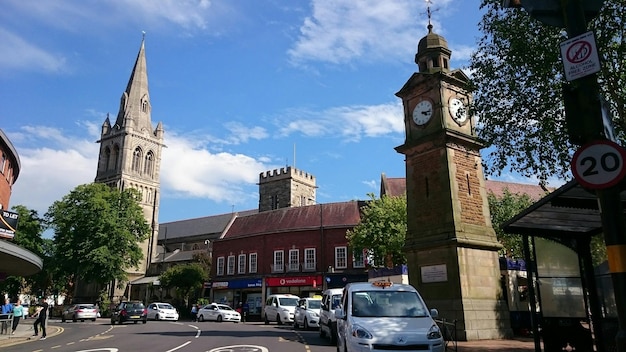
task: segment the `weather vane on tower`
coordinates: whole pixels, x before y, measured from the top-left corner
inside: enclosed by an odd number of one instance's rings
[[[425,1],[427,4],[427,8],[428,24],[427,29],[428,27],[429,32],[431,32],[433,27],[431,23],[432,12],[434,12],[438,10],[439,9],[432,10],[431,12],[432,0],[425,0]]]

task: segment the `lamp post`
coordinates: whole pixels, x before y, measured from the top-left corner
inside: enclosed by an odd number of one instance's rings
[[[606,188],[600,187],[595,189],[601,214],[604,237],[607,250],[609,269],[612,279],[618,318],[619,328],[615,338],[617,351],[626,352],[626,222],[620,196],[621,188],[619,185]],[[571,142],[580,145],[587,145],[610,138],[605,129],[607,122],[603,117],[603,105],[596,73],[591,73],[582,77],[576,77],[563,86],[564,101],[568,133]],[[502,0],[503,7],[524,8],[534,18],[550,26],[565,28],[570,39],[586,34],[588,21],[597,15],[605,0]],[[565,56],[564,62],[571,58]]]

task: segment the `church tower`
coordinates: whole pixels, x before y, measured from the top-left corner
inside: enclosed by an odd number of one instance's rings
[[[155,255],[158,235],[158,220],[160,181],[160,167],[163,144],[164,129],[160,121],[154,130],[151,120],[151,104],[148,88],[148,81],[144,37],[126,88],[121,97],[119,111],[115,121],[112,125],[108,115],[103,124],[101,131],[99,159],[95,181],[123,190],[130,187],[138,190],[142,196],[140,203],[146,220],[150,226],[151,232],[147,240],[139,244],[144,254],[138,270],[132,268],[128,273],[129,281],[144,276],[151,259]],[[125,294],[117,291],[111,294],[116,298]]]
[[[315,176],[292,167],[287,167],[266,172],[260,173],[259,178],[259,212],[269,211],[282,208],[303,206],[316,204],[316,181]]]
[[[414,73],[396,95],[402,99],[404,111],[405,142],[395,150],[405,155],[407,203],[407,230],[405,248],[411,284],[417,287],[429,306],[438,309],[443,318],[457,321],[457,339],[464,340],[503,338],[511,335],[509,313],[502,295],[498,257],[499,244],[491,223],[480,153],[483,146],[478,140],[475,129],[475,118],[471,111],[472,95],[468,88],[469,78],[460,70],[450,70],[451,53],[444,38],[434,33],[429,9],[428,34],[419,41],[415,62],[418,66],[418,72]]]

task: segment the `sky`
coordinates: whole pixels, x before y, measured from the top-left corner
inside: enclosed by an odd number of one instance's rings
[[[22,169],[12,191],[10,206],[21,204],[43,215],[51,204],[79,185],[95,181],[101,127],[108,113],[114,120],[144,35],[153,126],[162,121],[165,133],[161,170],[160,223],[188,219],[258,208],[259,173],[290,166],[316,176],[318,204],[368,199],[368,193],[379,194],[381,173],[391,177],[405,177],[404,157],[393,149],[404,143],[404,126],[401,100],[394,95],[417,69],[414,58],[419,40],[427,34],[427,0],[114,0],[102,1],[60,0],[42,1],[4,0],[0,2],[0,124],[18,152]],[[452,52],[451,67],[465,69],[480,35],[478,24],[482,16],[478,0],[431,0],[433,31],[445,37]],[[495,180],[537,184],[536,180],[505,173]]]

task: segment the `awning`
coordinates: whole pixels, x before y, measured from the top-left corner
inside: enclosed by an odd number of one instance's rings
[[[143,277],[130,282],[131,285],[152,284],[153,285],[160,285],[160,283],[159,276],[150,276],[148,277]]]

